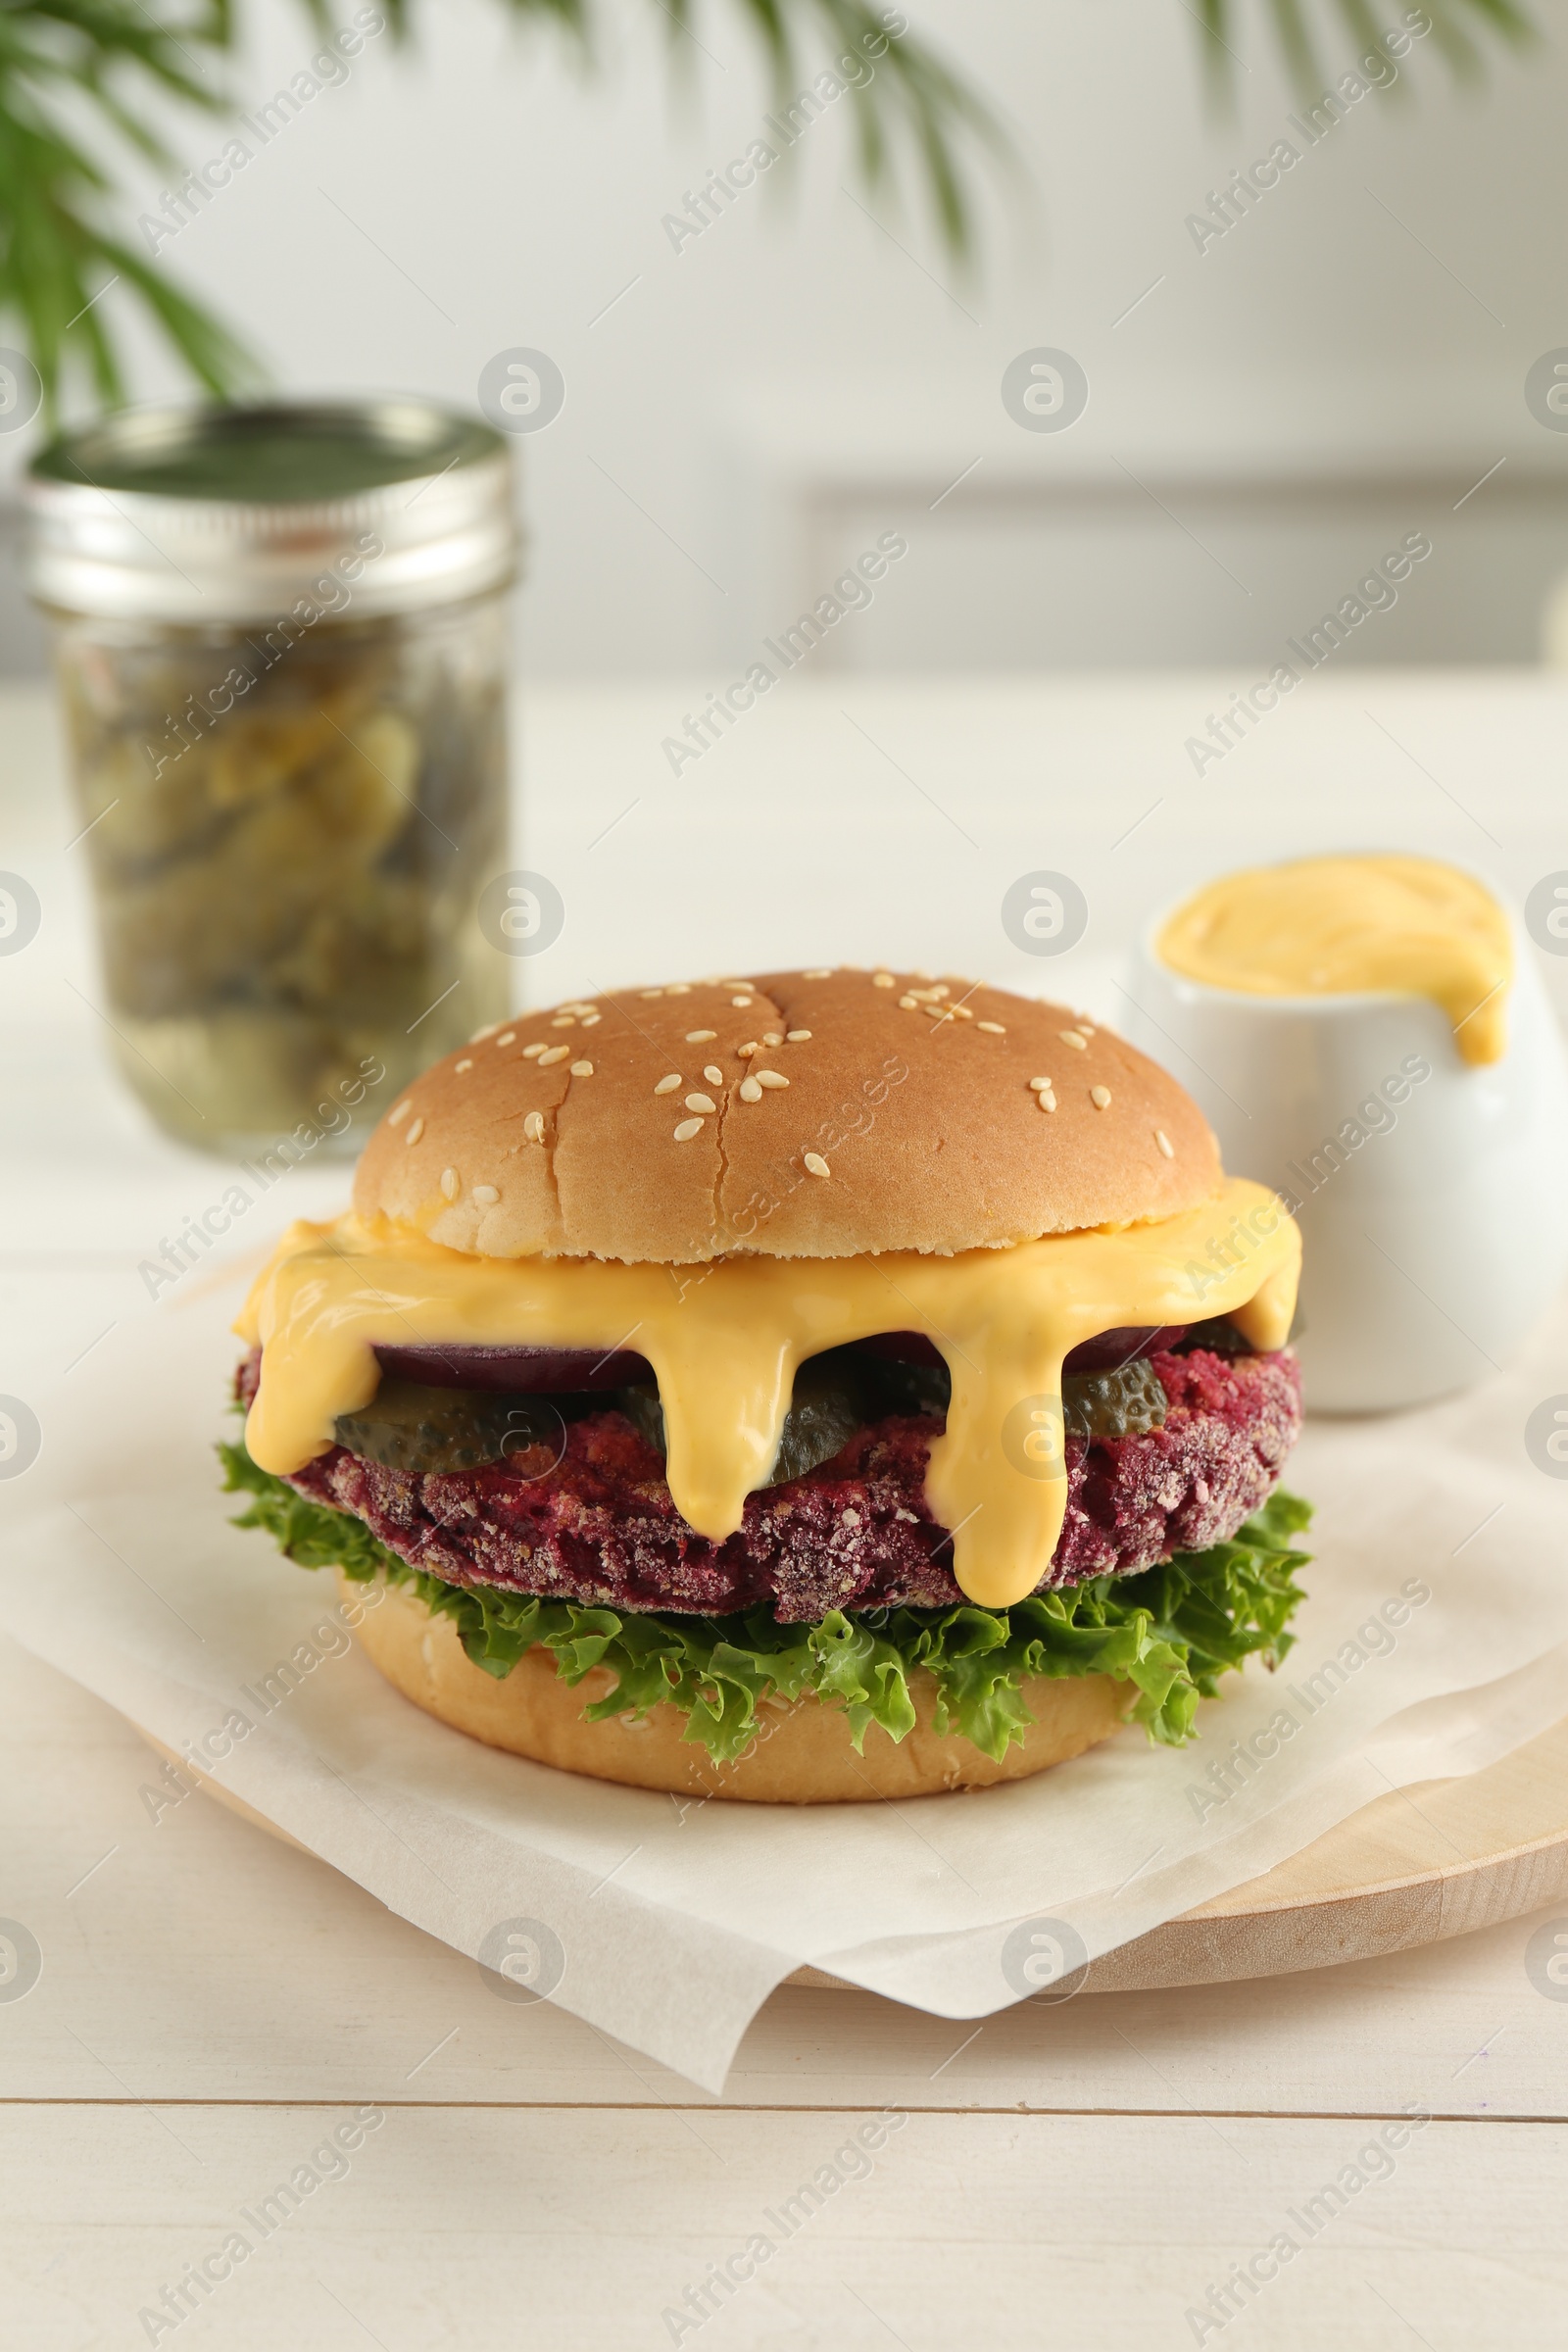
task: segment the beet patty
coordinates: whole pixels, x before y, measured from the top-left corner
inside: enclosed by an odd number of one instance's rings
[[[927,1457],[942,1423],[929,1415],[890,1416],[862,1428],[834,1459],[800,1479],[750,1495],[741,1529],[719,1544],[696,1535],[672,1504],[660,1456],[619,1410],[600,1410],[568,1422],[560,1462],[532,1479],[503,1461],[454,1475],[392,1469],[335,1446],[295,1473],[288,1483],[313,1499],[358,1516],[392,1552],[454,1586],[489,1586],[626,1610],[723,1615],[769,1603],[780,1622],[815,1622],[832,1609],[862,1611],[891,1604],[940,1608],[960,1602],[947,1531],[931,1518],[922,1493]],[[1045,1587],[1144,1570],[1179,1550],[1200,1550],[1230,1536],[1266,1497],[1300,1428],[1299,1371],[1291,1351],[1228,1357],[1200,1349],[1150,1356],[1169,1403],[1163,1428],[1121,1438],[1066,1439],[1069,1492],[1065,1522]],[[242,1400],[254,1394],[260,1357],[254,1352],[238,1374]]]

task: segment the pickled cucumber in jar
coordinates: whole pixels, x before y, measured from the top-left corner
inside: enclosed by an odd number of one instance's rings
[[[368,1067],[382,1072],[358,1118],[318,1140],[348,1152],[416,1071],[510,1005],[509,967],[480,933],[475,907],[484,885],[506,861],[505,590],[516,561],[505,442],[488,427],[421,401],[140,413],[72,434],[32,463],[29,578],[51,617],[85,854],[97,893],[106,1020],[122,1072],[164,1126],[208,1149],[253,1152],[309,1124],[335,1130],[325,1112]]]
[[[252,648],[196,643],[113,659],[113,648],[61,649],[86,849],[96,881],[108,1011],[124,1040],[126,1073],[162,1117],[199,1141],[288,1133],[368,1057],[379,1055],[388,1073],[375,1115],[419,1065],[506,1008],[504,979],[474,929],[472,906],[502,853],[500,681],[455,694],[436,646],[410,646],[405,623],[324,630],[265,669]],[[232,678],[245,660],[252,673],[243,699],[219,714],[202,700],[214,675]]]

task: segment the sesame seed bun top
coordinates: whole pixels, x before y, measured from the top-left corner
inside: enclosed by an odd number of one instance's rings
[[[1210,1198],[1222,1178],[1217,1145],[1196,1103],[1166,1072],[1108,1031],[1082,1023],[1067,1009],[960,980],[841,968],[631,990],[514,1017],[423,1072],[371,1134],[355,1177],[355,1208],[411,1223],[441,1245],[483,1256],[556,1254],[678,1264],[747,1250],[776,1256],[834,1257],[896,1250],[949,1253],[1099,1225],[1171,1216]]]

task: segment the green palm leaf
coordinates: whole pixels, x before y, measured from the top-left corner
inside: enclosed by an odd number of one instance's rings
[[[130,297],[158,326],[194,380],[219,397],[257,387],[263,371],[238,337],[124,240],[117,158],[174,168],[175,160],[146,110],[170,102],[219,116],[230,105],[218,71],[233,50],[236,28],[231,0],[183,0],[177,12],[145,0],[0,0],[0,333],[13,320],[38,369],[50,417],[73,371],[107,405],[126,397],[113,303]],[[1001,157],[1011,153],[990,110],[934,51],[908,32],[887,43],[871,79],[850,91],[860,177],[871,192],[894,187],[900,154],[907,154],[951,253],[962,256],[973,239],[963,156],[968,146]],[[788,99],[824,51],[832,59],[884,35],[884,11],[865,0],[730,0],[748,35],[766,61],[777,98]],[[1378,32],[1368,0],[1262,0],[1298,89],[1308,96],[1323,86],[1310,8],[1365,50]],[[1425,0],[1433,38],[1461,76],[1480,71],[1485,34],[1520,44],[1534,29],[1512,0]],[[1219,95],[1231,90],[1242,33],[1237,0],[1197,0],[1205,60]],[[591,57],[594,0],[503,0],[517,21],[556,28]],[[651,0],[666,23],[674,56],[690,56],[694,0]],[[414,0],[382,0],[395,38],[415,29]],[[330,0],[302,0],[310,20],[324,33],[332,23]]]
[[[188,0],[177,16],[138,0],[0,0],[0,326],[15,321],[42,378],[47,414],[54,418],[69,375],[83,376],[100,403],[119,403],[127,392],[108,296],[139,303],[198,383],[220,398],[257,387],[263,372],[239,339],[124,240],[116,153],[177,169],[164,136],[147,121],[147,102],[172,101],[217,116],[230,104],[216,68],[232,52],[236,26],[229,0]],[[956,145],[965,135],[1002,149],[1002,134],[981,103],[931,50],[907,33],[887,45],[871,80],[851,94],[861,178],[871,190],[889,185],[900,141],[909,148],[950,249],[964,251],[971,228]],[[884,36],[881,11],[860,0],[733,0],[749,36],[762,49],[779,95],[793,93],[799,56]],[[504,0],[515,19],[556,28],[591,54],[593,0]],[[691,0],[655,0],[678,51],[690,29]],[[412,0],[382,0],[395,38],[407,38],[415,26]],[[323,33],[333,23],[329,0],[303,0],[307,15]]]
[[[1367,0],[1270,0],[1260,2],[1298,97],[1317,97],[1329,76],[1324,59],[1338,55],[1347,35],[1351,52],[1359,57],[1381,47],[1388,28]],[[1514,46],[1524,46],[1537,37],[1535,24],[1512,0],[1422,0],[1422,12],[1430,20],[1430,35],[1459,78],[1475,79],[1485,68],[1482,36],[1490,33]],[[1226,103],[1234,97],[1235,73],[1246,36],[1237,0],[1199,0],[1202,52],[1212,93]]]

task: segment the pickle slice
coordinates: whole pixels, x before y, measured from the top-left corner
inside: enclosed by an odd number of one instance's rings
[[[773,1467],[764,1485],[771,1488],[797,1479],[836,1456],[872,1415],[869,1396],[861,1378],[835,1354],[808,1360],[797,1372],[792,1398]],[[666,1449],[662,1409],[656,1387],[639,1384],[618,1391],[616,1404],[653,1448],[662,1454]]]
[[[859,1427],[886,1414],[945,1416],[951,1400],[951,1377],[946,1366],[880,1358],[840,1349],[808,1360],[798,1371],[791,1405],[767,1487],[794,1481],[837,1456]],[[1117,1439],[1161,1428],[1169,1408],[1166,1394],[1150,1359],[1142,1357],[1106,1371],[1069,1374],[1062,1381],[1063,1415],[1066,1432],[1088,1439]],[[618,1389],[613,1401],[657,1452],[665,1452],[663,1414],[656,1385],[640,1383]]]
[[[662,1455],[667,1451],[662,1410],[657,1386],[638,1383],[621,1388],[610,1400],[633,1426],[651,1448]]]
[[[1065,1430],[1086,1438],[1115,1438],[1162,1427],[1167,1409],[1166,1395],[1147,1355],[1108,1369],[1064,1374],[1061,1387]],[[878,1359],[872,1375],[879,1412],[945,1416],[951,1402],[951,1377],[946,1365]]]
[[[370,1403],[335,1420],[336,1443],[360,1457],[409,1472],[453,1474],[503,1460],[535,1477],[564,1451],[564,1420],[558,1407],[547,1397],[453,1390],[385,1379]],[[554,1458],[543,1464],[542,1453]]]
[[[1161,1428],[1165,1421],[1168,1403],[1165,1392],[1149,1358],[1143,1357],[1109,1371],[1067,1375],[1062,1382],[1063,1420],[1066,1432],[1090,1439],[1121,1438]]]
[[[951,1402],[952,1378],[946,1363],[877,1357],[871,1375],[879,1412],[887,1414],[946,1416]]]
[[[1254,1353],[1250,1344],[1227,1317],[1214,1317],[1190,1326],[1185,1339],[1176,1350],[1183,1353],[1200,1349],[1226,1357]]]
[[[835,1457],[869,1417],[867,1389],[842,1359],[826,1357],[807,1360],[797,1371],[790,1409],[783,1428],[778,1453],[766,1484],[773,1487],[798,1478]]]

